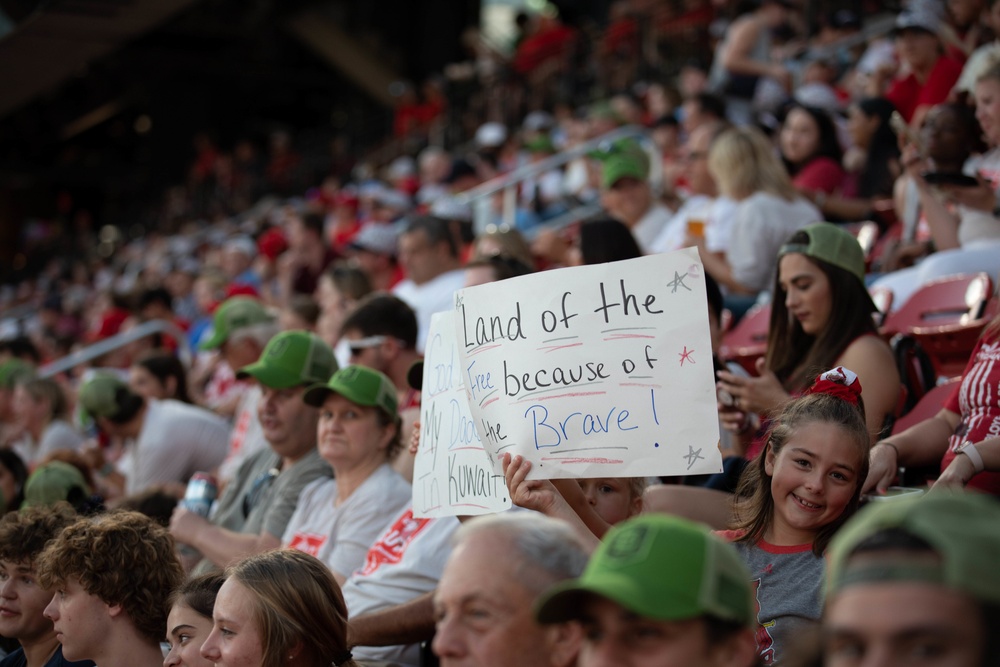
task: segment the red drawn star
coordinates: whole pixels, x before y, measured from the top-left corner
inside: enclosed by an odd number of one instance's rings
[[[690,356],[693,354],[694,350],[688,350],[686,345],[682,353],[678,353],[680,357],[680,365],[683,366],[685,361],[688,361],[693,364],[697,362]]]

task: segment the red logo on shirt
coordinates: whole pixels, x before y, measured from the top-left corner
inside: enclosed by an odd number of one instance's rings
[[[291,540],[288,547],[304,552],[315,557],[317,557],[327,539],[327,535],[315,534],[308,534],[296,533]]]
[[[374,572],[383,564],[396,564],[401,560],[409,543],[430,523],[431,519],[427,518],[415,519],[411,508],[401,516],[390,528],[370,549],[367,555],[365,563],[360,574],[366,577]]]
[[[761,607],[758,593],[761,583],[761,579],[757,579],[752,582],[754,593],[757,617],[760,624],[756,632],[756,640],[758,653],[764,664],[773,664],[775,659],[774,642],[769,629],[775,625],[775,621],[770,621],[766,623],[760,623],[760,613]]]

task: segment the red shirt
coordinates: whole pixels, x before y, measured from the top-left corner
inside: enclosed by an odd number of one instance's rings
[[[946,55],[938,59],[924,83],[920,83],[915,75],[911,74],[904,78],[894,80],[885,95],[896,107],[906,121],[910,122],[917,109],[921,106],[931,106],[944,102],[960,76],[963,67],[961,62]]]
[[[955,433],[950,437],[948,448],[942,460],[941,469],[945,469],[955,457],[955,448],[966,441],[977,443],[987,438],[996,437],[1000,432],[1000,362],[1000,340],[994,337],[980,339],[972,353],[962,379],[944,405],[945,408],[960,415],[961,420]],[[1000,496],[1000,473],[986,471],[974,476],[966,487]]]
[[[840,164],[828,157],[818,157],[806,164],[796,175],[793,180],[793,184],[797,189],[814,192],[821,191],[827,194],[831,194],[841,189],[845,179],[845,173]]]

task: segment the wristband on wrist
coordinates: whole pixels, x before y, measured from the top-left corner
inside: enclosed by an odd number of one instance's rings
[[[981,455],[973,443],[969,441],[965,441],[955,449],[956,455],[963,454],[969,458],[973,465],[976,474],[983,472],[986,469]]]
[[[886,440],[882,440],[877,443],[877,445],[885,445],[890,447],[894,450],[897,460],[897,464],[899,459],[899,452],[898,448],[895,444],[890,442]]]

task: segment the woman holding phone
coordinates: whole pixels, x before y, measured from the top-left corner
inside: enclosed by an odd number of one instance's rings
[[[894,308],[902,305],[917,288],[931,280],[949,275],[983,271],[995,276],[1000,270],[1000,219],[997,208],[997,192],[1000,185],[1000,65],[988,69],[976,82],[974,92],[976,107],[974,120],[962,105],[940,105],[928,113],[928,122],[942,125],[938,142],[946,153],[950,147],[965,147],[964,166],[942,164],[940,159],[927,160],[912,146],[905,147],[903,163],[919,194],[919,203],[928,227],[935,252],[915,267],[889,274],[875,282],[873,287],[888,287],[894,294]],[[989,150],[981,155],[969,158],[978,143],[980,128]],[[929,141],[925,152],[934,159],[935,143]],[[959,183],[959,174],[963,172],[976,180]],[[925,140],[934,136],[927,131]]]

